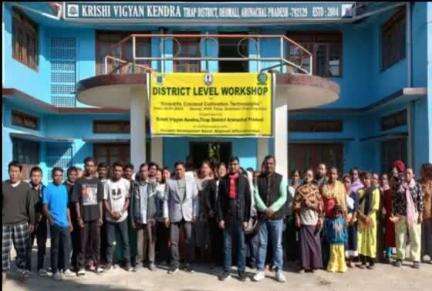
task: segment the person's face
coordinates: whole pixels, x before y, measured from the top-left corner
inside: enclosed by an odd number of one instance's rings
[[[364,179],[363,177],[363,182],[364,186],[368,188],[369,187],[371,187],[371,178],[367,177],[365,177]]]
[[[124,171],[124,175],[126,179],[131,180],[132,178],[133,173],[133,169],[132,169],[128,167],[128,169],[127,167]]]
[[[80,169],[78,169],[77,172],[77,177],[80,178],[83,176],[83,171]]]
[[[393,167],[392,171],[392,175],[395,177],[399,176],[398,175],[398,171],[396,167]]]
[[[62,183],[63,175],[64,174],[60,171],[55,171],[53,174],[52,179],[53,177],[53,182],[58,185]]]
[[[98,170],[98,174],[100,179],[108,178],[107,177],[108,169],[105,167],[99,167]]]
[[[353,170],[352,172],[351,179],[354,181],[358,180],[359,176],[358,170]]]
[[[230,173],[235,173],[239,172],[240,168],[239,162],[236,160],[234,160],[230,162],[229,167]]]
[[[207,163],[203,163],[200,170],[202,175],[205,177],[208,177],[210,175],[211,171],[211,170],[208,164]]]
[[[69,182],[74,183],[75,183],[76,179],[77,181],[78,176],[78,172],[76,171],[70,171],[67,178]]]
[[[9,174],[10,180],[12,183],[15,183],[19,181],[21,177],[21,172],[20,168],[15,166],[11,166],[9,170]]]
[[[344,182],[345,188],[347,191],[347,193],[350,188],[351,186],[351,180],[348,178],[344,178]]]
[[[151,165],[153,166],[149,167],[149,177],[154,178],[156,176],[157,172],[157,167],[155,165]]]
[[[161,182],[162,180],[163,174],[162,176],[162,171],[158,170],[156,174],[156,180],[157,182]]]
[[[389,183],[388,178],[388,176],[384,174],[384,175],[381,176],[381,184],[383,185],[387,185]]]
[[[113,170],[113,176],[114,180],[118,180],[122,177],[123,173],[123,168],[120,166],[115,166]]]
[[[294,181],[298,181],[300,179],[300,175],[298,171],[295,171],[292,176],[292,178]]]
[[[92,161],[88,161],[85,165],[85,171],[90,175],[94,175],[96,171],[95,163]]]
[[[177,177],[181,179],[184,178],[185,174],[185,169],[184,165],[180,164],[176,166],[175,171]]]
[[[142,166],[140,169],[140,179],[142,180],[146,180],[148,177],[148,166],[144,165],[146,166]]]
[[[377,174],[373,174],[372,179],[372,181],[373,185],[378,186],[379,184],[379,176]]]
[[[320,164],[319,166],[318,164],[317,172],[319,177],[323,177],[325,176],[327,172],[326,167],[324,164]]]
[[[309,170],[305,173],[304,178],[305,182],[307,183],[311,183],[313,181],[314,177],[313,172],[310,170]]]
[[[336,169],[331,169],[329,176],[329,179],[332,181],[336,181],[338,178],[338,173]]]
[[[163,171],[163,175],[165,179],[166,180],[170,179],[171,175],[171,172],[169,170],[165,169]]]
[[[223,165],[219,166],[218,170],[218,174],[220,178],[226,175],[227,171],[226,167],[224,166],[226,165]]]
[[[408,168],[405,173],[405,178],[407,182],[409,182],[414,178],[414,174],[412,169],[410,168]]]
[[[264,168],[266,172],[270,173],[274,173],[275,171],[275,160],[272,158],[267,159],[264,163]]]
[[[42,177],[42,176],[41,172],[38,171],[34,171],[31,175],[30,179],[33,185],[39,185],[41,183]]]

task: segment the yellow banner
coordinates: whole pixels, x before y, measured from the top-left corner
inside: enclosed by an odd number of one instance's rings
[[[169,73],[151,75],[150,101],[151,134],[157,136],[235,136],[239,137],[250,136],[272,136],[272,109],[271,74],[243,73],[216,73],[212,74],[200,73]]]

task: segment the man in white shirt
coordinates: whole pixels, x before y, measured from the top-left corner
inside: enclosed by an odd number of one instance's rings
[[[113,261],[114,245],[116,236],[116,232],[119,232],[121,240],[120,244],[124,258],[125,268],[128,272],[132,270],[129,259],[130,259],[130,254],[128,230],[127,218],[128,216],[128,209],[130,197],[130,183],[127,179],[123,178],[123,166],[119,163],[114,163],[112,167],[113,171],[111,179],[107,180],[104,186],[104,197],[103,197],[105,208],[105,216],[107,224],[106,226],[107,238],[107,265],[105,270],[109,270],[112,266]]]

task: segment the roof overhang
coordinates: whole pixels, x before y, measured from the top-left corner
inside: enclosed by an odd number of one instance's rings
[[[74,139],[62,137],[50,137],[44,136],[28,133],[11,132],[10,135],[12,137],[29,140],[33,141],[44,142],[49,142],[68,143],[72,143]]]

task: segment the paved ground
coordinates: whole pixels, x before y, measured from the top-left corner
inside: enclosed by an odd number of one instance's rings
[[[291,270],[286,271],[287,283],[282,284],[273,280],[273,274],[268,273],[269,277],[261,282],[240,282],[234,277],[225,283],[217,280],[218,269],[212,270],[205,266],[196,266],[196,271],[192,274],[181,271],[174,275],[168,275],[163,268],[153,272],[143,268],[136,273],[130,273],[118,268],[107,273],[99,274],[89,273],[84,277],[73,277],[60,282],[54,281],[50,278],[41,278],[34,274],[25,281],[20,281],[17,277],[12,275],[6,282],[2,289],[7,291],[22,290],[36,291],[57,290],[65,291],[76,290],[103,290],[130,291],[135,290],[154,291],[211,291],[215,290],[234,291],[245,290],[249,291],[260,290],[272,291],[277,290],[318,290],[322,291],[329,290],[357,290],[361,291],[372,290],[394,291],[403,290],[431,290],[432,282],[432,264],[422,264],[420,270],[414,270],[408,265],[398,269],[389,265],[378,264],[375,270],[349,269],[345,274],[333,274],[323,271],[318,271],[313,274],[299,274]]]

